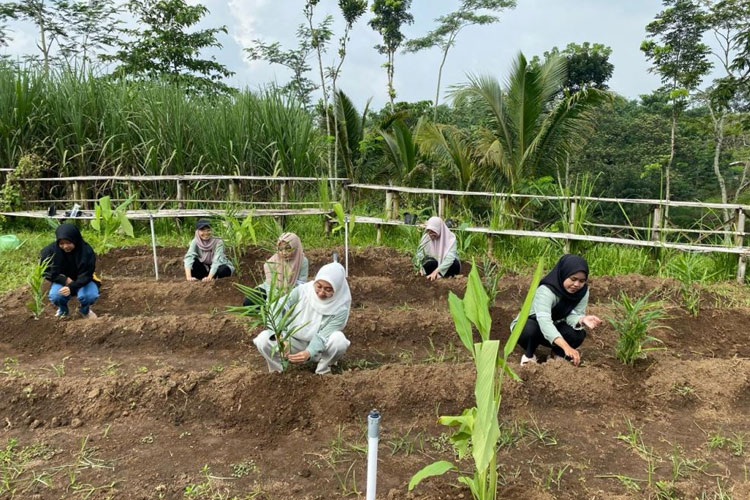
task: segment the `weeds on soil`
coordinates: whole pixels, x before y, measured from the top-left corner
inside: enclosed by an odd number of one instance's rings
[[[32,300],[27,303],[27,307],[32,313],[35,319],[38,319],[44,310],[44,297],[43,286],[45,277],[45,273],[50,263],[51,258],[49,258],[32,267],[32,268],[27,278],[28,285],[29,283]]]
[[[667,318],[661,301],[648,301],[653,292],[634,302],[622,291],[620,300],[612,301],[615,308],[615,316],[607,318],[619,335],[615,348],[616,357],[627,365],[632,366],[639,359],[645,358],[648,351],[662,349],[662,347],[646,347],[647,344],[663,342],[648,333],[659,326],[658,322]]]
[[[450,438],[460,461],[471,452],[474,462],[474,472],[472,476],[459,475],[458,481],[469,487],[473,500],[492,500],[496,498],[498,478],[497,465],[498,442],[500,435],[498,416],[502,393],[502,382],[506,373],[514,379],[519,380],[508,364],[508,358],[515,346],[529,314],[534,292],[541,278],[542,266],[541,260],[537,267],[517,322],[501,354],[499,341],[489,339],[492,321],[489,312],[489,298],[483,287],[476,265],[473,265],[468,278],[465,296],[461,299],[451,292],[449,296],[449,305],[459,339],[473,357],[477,372],[475,389],[476,407],[464,410],[460,416],[441,416],[438,421],[444,425],[458,428]],[[425,478],[459,470],[454,463],[447,461],[436,461],[417,472],[412,478],[408,486],[410,491]],[[474,343],[474,327],[478,332],[482,341]]]

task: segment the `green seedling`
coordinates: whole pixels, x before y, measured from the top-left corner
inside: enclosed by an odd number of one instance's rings
[[[30,288],[30,292],[32,300],[27,303],[27,307],[32,313],[35,319],[39,319],[44,309],[44,295],[43,286],[45,277],[45,273],[51,261],[51,258],[43,261],[32,267],[26,281]]]
[[[247,248],[251,245],[257,245],[257,240],[255,228],[252,211],[241,220],[236,215],[236,210],[230,207],[221,218],[221,235],[226,247],[227,252],[235,270],[237,276],[241,277],[242,273],[241,266],[241,260],[247,252]]]
[[[661,325],[657,323],[667,317],[661,301],[649,301],[650,293],[634,302],[622,291],[619,301],[613,301],[616,310],[615,316],[607,318],[619,335],[615,348],[616,355],[624,364],[633,366],[637,360],[645,358],[647,352],[664,348],[660,347],[647,347],[648,344],[657,343],[662,344],[661,340],[648,333]]]
[[[555,490],[560,490],[560,484],[565,472],[568,470],[569,466],[567,464],[561,467],[557,467],[551,466],[548,471],[543,483],[544,488],[551,491],[554,485]]]
[[[505,374],[516,380],[520,380],[508,364],[508,358],[515,346],[528,316],[535,291],[541,277],[542,265],[541,260],[537,267],[517,322],[501,354],[499,341],[489,339],[491,320],[489,312],[489,298],[485,292],[475,264],[470,272],[464,297],[460,300],[452,291],[449,295],[449,306],[459,338],[473,358],[477,372],[475,390],[476,406],[465,410],[459,416],[443,416],[439,418],[440,424],[458,428],[450,438],[460,461],[471,453],[474,463],[473,475],[459,475],[458,482],[468,487],[474,500],[495,500],[497,492],[497,456],[500,428],[498,417],[502,393],[502,384]],[[413,476],[408,486],[410,491],[425,478],[459,470],[454,463],[445,460],[435,462],[423,468]],[[474,343],[474,328],[482,341]]]
[[[98,200],[95,205],[94,218],[90,221],[91,228],[97,232],[97,237],[94,241],[94,249],[97,254],[102,254],[112,248],[111,239],[118,231],[132,238],[134,235],[133,227],[130,221],[127,217],[127,210],[134,198],[133,196],[129,197],[122,203],[113,209],[110,196],[104,196]]]

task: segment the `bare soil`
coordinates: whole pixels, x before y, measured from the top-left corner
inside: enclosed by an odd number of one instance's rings
[[[377,498],[426,500],[471,498],[452,476],[427,480],[409,494],[406,487],[412,474],[435,459],[455,460],[446,429],[436,424],[437,416],[455,414],[473,405],[474,369],[455,334],[446,301],[449,290],[463,296],[465,276],[430,283],[413,274],[408,256],[384,247],[355,251],[350,258],[350,283],[354,303],[346,333],[353,344],[333,376],[319,377],[308,367],[296,367],[284,374],[269,374],[251,342],[254,332],[224,309],[242,300],[231,279],[208,283],[184,282],[181,248],[160,248],[160,281],[154,281],[150,248],[111,251],[98,262],[104,282],[95,320],[54,318],[52,305],[38,321],[27,312],[28,289],[6,293],[0,313],[0,425],[2,436],[0,498],[226,499],[322,500],[364,497],[366,414],[373,407],[383,413]],[[582,348],[584,364],[577,368],[565,362],[547,362],[517,370],[523,382],[505,381],[501,410],[502,444],[498,457],[501,499],[749,499],[748,462],[750,451],[750,308],[723,307],[708,290],[697,318],[682,309],[677,283],[643,276],[595,277],[591,283],[592,313],[605,317],[612,315],[612,301],[623,291],[637,297],[656,289],[671,317],[654,333],[666,347],[629,368],[613,357],[617,334],[608,323],[590,334]],[[503,340],[528,288],[529,277],[506,274],[492,308],[493,336]],[[243,261],[241,282],[253,285],[266,254],[254,249]],[[330,251],[308,251],[312,274],[330,258]],[[733,292],[744,298],[748,293],[739,287]],[[471,470],[468,459],[460,467]]]

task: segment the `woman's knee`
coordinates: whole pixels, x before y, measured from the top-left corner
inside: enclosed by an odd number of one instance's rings
[[[326,350],[334,350],[341,353],[346,352],[346,351],[350,345],[350,341],[345,337],[344,333],[340,331],[336,331],[331,334],[326,344]]]
[[[77,296],[80,303],[85,304],[93,304],[99,297],[99,291],[97,285],[91,284],[93,285],[81,288],[78,292]]]

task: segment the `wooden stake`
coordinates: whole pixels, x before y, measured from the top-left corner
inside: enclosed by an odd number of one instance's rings
[[[446,199],[446,195],[442,194],[440,194],[438,200],[438,216],[442,219],[446,218],[445,217]]]
[[[382,225],[380,224],[376,224],[376,245],[380,245],[382,241]]]
[[[392,213],[393,205],[393,191],[386,191],[385,206],[385,217],[387,221],[393,219]]]
[[[741,249],[744,244],[744,237],[743,233],[745,232],[745,214],[743,209],[738,208],[735,215],[736,221],[736,232],[740,234],[735,234],[735,246]],[[737,281],[740,284],[744,284],[746,271],[746,255],[742,252],[738,258]]]

